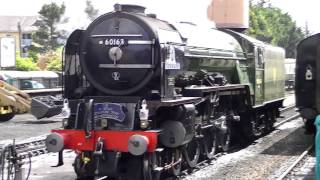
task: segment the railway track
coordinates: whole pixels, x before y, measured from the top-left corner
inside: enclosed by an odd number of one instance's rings
[[[297,113],[293,115],[292,116],[285,119],[281,121],[274,124],[275,129],[276,128],[287,122],[288,122],[299,117],[300,115],[301,114]]]
[[[281,176],[277,178],[277,180],[292,179],[297,179],[293,176],[295,175],[292,173],[295,168],[300,164],[304,163],[307,157],[307,155],[311,153],[314,149],[314,144],[310,145],[294,162],[280,175]]]
[[[43,154],[47,153],[47,151],[45,145],[45,138],[43,137],[41,138],[37,138],[32,140],[21,142],[16,143],[14,139],[12,143],[8,143],[2,144],[0,146],[0,177],[2,180],[4,179],[11,180],[9,179],[16,180],[25,179],[23,176],[22,166],[26,164],[29,164],[27,180],[29,176],[31,171],[31,158]]]
[[[281,121],[277,122],[274,124],[274,128],[276,128],[287,122],[288,122],[299,117],[301,115],[298,113],[296,113],[294,114],[289,117],[288,117]],[[280,113],[283,114],[295,108],[295,104],[291,105],[287,107],[280,109]]]
[[[219,158],[220,157],[228,153],[226,152],[222,152],[215,154],[211,159],[207,159],[203,161],[199,162],[199,164],[195,167],[193,169],[189,169],[182,171],[183,172],[179,175],[177,179],[180,180],[184,179],[186,177],[191,173],[195,172],[209,166],[213,164],[213,162]],[[166,179],[167,180],[173,180],[171,176],[170,178]]]
[[[27,155],[30,156],[37,156],[46,153],[45,141],[45,137],[41,137],[43,136],[30,140],[19,142],[15,142],[15,140],[14,139],[12,143],[8,143],[0,144],[0,152],[2,152],[9,148],[9,147],[14,148],[17,153],[21,156],[21,159],[25,159]]]
[[[295,104],[288,106],[280,109],[280,113],[283,113],[295,108]]]

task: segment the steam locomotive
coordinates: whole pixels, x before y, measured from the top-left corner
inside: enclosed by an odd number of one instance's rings
[[[296,106],[301,116],[305,121],[305,125],[306,131],[311,133],[315,131],[314,121],[316,117],[320,111],[320,99],[319,92],[320,88],[319,77],[318,72],[320,72],[319,67],[320,67],[319,62],[319,57],[320,37],[319,33],[306,38],[300,42],[297,47],[296,73],[295,81],[296,81],[295,91],[296,99]]]
[[[190,22],[170,23],[159,19],[153,14],[144,14],[145,7],[133,5],[116,5],[114,11],[101,16],[91,23],[86,30],[75,30],[68,39],[65,49],[63,65],[64,69],[64,113],[63,129],[54,129],[46,140],[47,149],[52,152],[60,152],[60,161],[63,149],[71,149],[78,153],[73,166],[79,179],[92,179],[96,176],[105,176],[122,179],[159,179],[166,176],[178,175],[183,168],[192,168],[202,159],[213,158],[218,151],[227,151],[231,145],[242,143],[269,132],[272,128],[284,98],[284,50],[264,43],[241,33],[226,29],[203,29]],[[38,100],[33,102],[33,113],[40,118],[51,114],[50,109]]]

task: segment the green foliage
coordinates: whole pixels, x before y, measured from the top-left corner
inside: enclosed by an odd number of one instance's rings
[[[87,14],[88,18],[92,21],[96,19],[98,15],[99,12],[97,8],[96,10],[93,6],[91,1],[89,0],[87,0],[86,3],[85,13]]]
[[[37,43],[41,45],[44,51],[54,50],[58,47],[60,46],[58,42],[58,38],[61,37],[61,33],[57,29],[57,25],[61,20],[62,17],[65,12],[65,5],[63,4],[59,7],[56,3],[52,2],[51,4],[47,4],[43,5],[41,10],[39,11],[41,22],[40,24],[39,22],[39,28],[37,32],[33,34],[33,40]]]
[[[42,55],[39,60],[38,64],[40,68],[40,69],[44,70],[55,71],[60,71],[62,70],[62,66],[61,55],[62,48],[60,48],[55,51],[50,51]]]
[[[47,70],[52,71],[61,71],[62,69],[62,64],[60,59],[54,59],[48,63],[47,66]]]
[[[28,51],[28,58],[31,58],[34,63],[37,63],[39,58],[39,53],[38,52],[40,51],[36,50],[33,50],[31,47]]]
[[[248,34],[255,37],[260,40],[266,42],[285,48],[286,52],[286,56],[289,58],[295,58],[296,54],[295,49],[297,43],[305,37],[305,36],[301,28],[296,25],[295,21],[293,21],[290,15],[282,12],[279,8],[272,7],[270,3],[266,3],[266,1],[260,1],[255,4],[251,2],[250,11],[250,27],[247,31]]]
[[[33,62],[32,58],[21,58],[18,54],[16,57],[16,70],[27,71],[31,71],[38,70],[37,64]]]
[[[32,62],[36,63],[38,60],[38,53],[33,51],[29,51],[28,53],[28,57],[32,59]]]

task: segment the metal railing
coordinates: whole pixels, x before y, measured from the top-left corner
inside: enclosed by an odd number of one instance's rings
[[[26,90],[20,90],[25,93],[26,93],[30,96],[32,97],[36,96],[51,95],[55,95],[62,94],[62,88],[52,88],[50,89],[42,89]]]

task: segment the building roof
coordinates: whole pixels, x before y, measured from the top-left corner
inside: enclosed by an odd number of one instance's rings
[[[58,74],[52,71],[0,71],[0,75],[5,76],[5,78],[15,78],[19,79],[34,78],[58,78]]]
[[[18,32],[18,23],[20,22],[22,32],[32,32],[38,29],[36,27],[34,25],[38,19],[38,17],[36,16],[0,16],[0,32]]]

